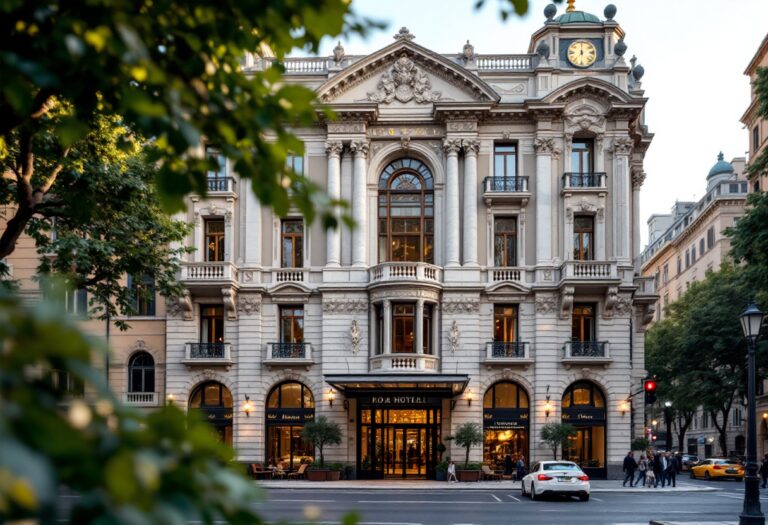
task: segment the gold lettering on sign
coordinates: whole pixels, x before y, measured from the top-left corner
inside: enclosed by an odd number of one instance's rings
[[[415,138],[439,138],[445,135],[444,129],[440,126],[405,126],[401,127],[372,127],[367,130],[370,137],[403,137],[405,136]]]

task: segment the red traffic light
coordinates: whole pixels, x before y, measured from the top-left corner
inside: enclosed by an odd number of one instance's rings
[[[647,392],[655,392],[657,387],[657,384],[655,380],[645,380],[644,385],[644,390]]]

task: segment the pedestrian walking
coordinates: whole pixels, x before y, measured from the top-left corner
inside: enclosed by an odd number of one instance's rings
[[[761,488],[766,488],[768,481],[768,452],[762,460],[759,470],[759,473],[762,481]]]
[[[447,480],[449,483],[458,482],[456,475],[456,469],[455,465],[453,461],[450,461],[447,471]]]
[[[633,487],[634,477],[635,472],[638,466],[636,461],[634,458],[634,451],[629,451],[627,455],[624,459],[623,466],[623,470],[625,473],[624,481],[623,482],[623,486],[627,486],[626,485],[629,480],[630,487]]]
[[[664,477],[664,473],[666,469],[666,460],[663,453],[659,453],[654,456],[653,468],[655,480],[654,488],[658,487],[659,483],[661,483],[663,489],[665,480]]]
[[[646,480],[646,475],[648,468],[648,462],[645,456],[641,454],[638,463],[637,471],[638,471],[637,477],[635,481],[635,486],[645,486]]]
[[[504,474],[508,476],[511,476],[513,472],[514,464],[511,455],[507,454],[504,461]]]
[[[671,485],[672,487],[676,487],[677,462],[677,458],[669,453],[667,453],[666,456],[667,462],[666,475],[666,479],[667,485]]]
[[[522,480],[526,473],[526,469],[524,456],[521,454],[518,459],[516,467],[517,469],[517,478],[518,480]]]

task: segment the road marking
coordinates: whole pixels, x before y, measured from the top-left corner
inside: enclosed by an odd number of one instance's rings
[[[596,501],[603,502],[604,502],[604,500],[593,496],[591,496],[591,499]]]
[[[507,496],[517,502],[520,502],[521,500],[515,497],[516,496],[509,495]]]
[[[358,500],[357,503],[362,504],[415,504],[419,505],[424,504],[433,504],[446,505],[447,503],[454,504],[473,505],[471,504],[482,505],[488,505],[488,501],[458,501],[454,500],[449,502],[443,500],[439,501],[413,500]],[[298,501],[297,499],[292,501]],[[490,504],[494,504],[492,501]]]
[[[336,500],[328,500],[308,499],[269,499],[268,502],[297,502],[320,503],[327,503],[336,502]]]
[[[502,500],[495,495],[493,494],[490,495],[498,502],[502,502]]]

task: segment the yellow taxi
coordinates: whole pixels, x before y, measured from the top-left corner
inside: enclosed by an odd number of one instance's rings
[[[744,467],[732,460],[726,459],[710,458],[702,461],[690,469],[690,478],[702,478],[706,480],[715,479],[723,479],[728,478],[738,480],[742,480],[744,476]]]

